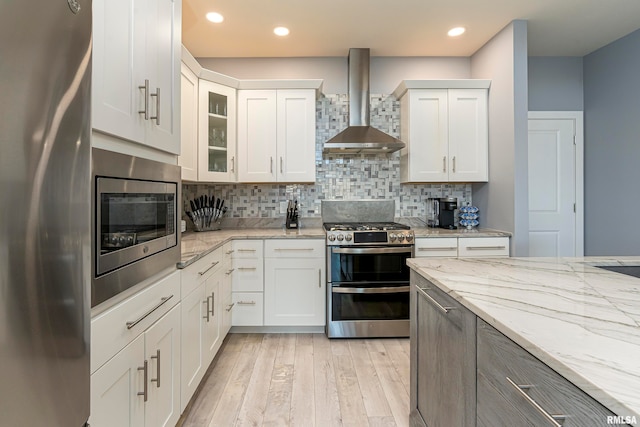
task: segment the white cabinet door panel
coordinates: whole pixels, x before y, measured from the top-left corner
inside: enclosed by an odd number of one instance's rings
[[[277,177],[278,182],[315,182],[315,92],[308,90],[277,90],[277,160],[278,164]]]
[[[194,392],[197,388],[206,370],[206,365],[203,359],[203,343],[202,339],[204,332],[206,303],[204,283],[182,300],[181,321],[181,347],[182,351],[181,356],[181,403],[180,412],[184,410]]]
[[[240,182],[276,182],[277,127],[276,122],[276,92],[271,90],[238,90],[238,178]]]
[[[449,112],[449,181],[454,182],[488,181],[488,120],[487,91],[483,89],[449,89],[449,96],[448,100]]]

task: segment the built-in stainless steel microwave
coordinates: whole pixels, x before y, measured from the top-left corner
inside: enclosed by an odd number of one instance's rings
[[[93,192],[93,257],[92,308],[123,292],[159,272],[176,265],[180,258],[179,235],[178,230],[180,186],[180,167],[94,148],[92,152]]]

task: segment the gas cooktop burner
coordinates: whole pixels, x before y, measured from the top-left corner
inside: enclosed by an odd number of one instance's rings
[[[406,230],[410,229],[410,227],[403,224],[392,222],[366,222],[364,223],[325,223],[324,226],[327,231],[379,231]]]
[[[393,222],[363,222],[361,223],[325,223],[324,227],[327,233],[327,245],[331,246],[358,245],[413,245],[414,235],[409,226]]]

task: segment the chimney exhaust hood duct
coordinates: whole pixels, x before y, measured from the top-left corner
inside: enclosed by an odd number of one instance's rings
[[[362,48],[353,48],[349,49],[348,66],[349,123],[346,129],[324,143],[323,153],[341,153],[345,154],[364,153],[392,153],[405,147],[405,143],[381,131],[370,126],[370,93],[369,84],[370,50]]]

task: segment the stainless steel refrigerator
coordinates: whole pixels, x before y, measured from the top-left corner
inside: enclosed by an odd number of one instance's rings
[[[90,142],[91,0],[1,0],[0,5],[0,427],[24,426],[71,427],[85,425],[89,417],[90,270],[91,256],[90,233]]]

